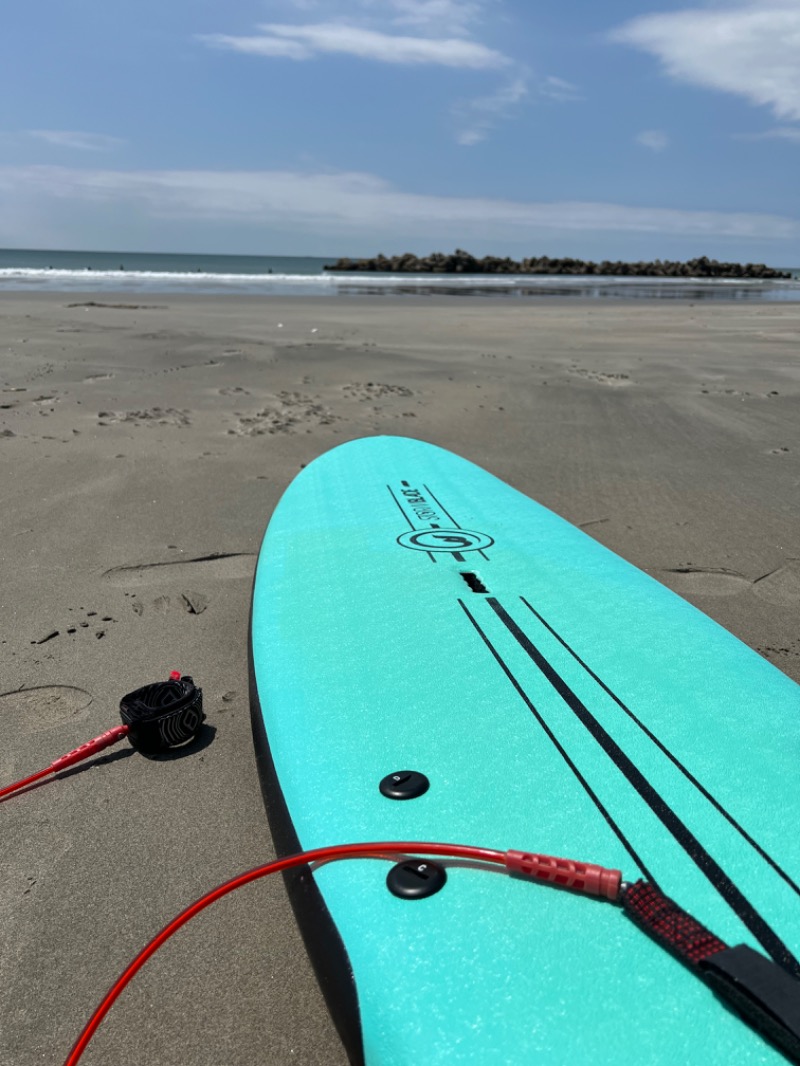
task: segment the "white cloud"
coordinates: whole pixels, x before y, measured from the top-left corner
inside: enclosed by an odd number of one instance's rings
[[[89,205],[95,209],[116,210],[124,218],[238,223],[253,228],[272,228],[349,239],[375,233],[400,241],[414,233],[425,238],[464,242],[476,238],[536,240],[555,233],[604,232],[679,235],[701,238],[724,237],[783,241],[800,238],[800,219],[762,213],[742,213],[638,207],[617,204],[586,202],[525,202],[475,197],[454,197],[406,193],[374,175],[362,173],[334,173],[187,171],[147,171],[131,172],[36,166],[0,169],[0,228],[11,225],[20,204],[31,214],[64,216],[65,208]]]
[[[740,134],[735,135],[735,139],[750,141],[754,141],[779,139],[800,143],[800,128],[794,127],[779,127],[757,133]]]
[[[581,99],[574,85],[555,76],[534,79],[526,65],[479,39],[478,33],[504,17],[504,0],[283,0],[295,13],[308,15],[313,21],[273,22],[261,25],[250,35],[233,35],[218,33],[197,37],[208,46],[272,59],[281,58],[304,62],[323,56],[338,55],[385,64],[412,66],[435,66],[479,73],[500,73],[504,80],[493,90],[451,105],[450,110],[456,119],[455,139],[464,146],[484,141],[500,122],[513,118],[520,104],[532,95],[531,84],[536,84],[536,94],[563,102]]]
[[[668,74],[678,81],[740,95],[757,105],[770,107],[778,117],[787,120],[800,120],[800,3],[795,0],[727,0],[712,7],[640,16],[612,33],[613,40],[635,46],[657,57]]]
[[[237,51],[273,57],[280,56],[297,60],[309,59],[320,54],[348,55],[363,59],[393,64],[412,65],[428,64],[477,70],[498,69],[510,64],[510,59],[499,52],[479,43],[456,37],[450,38],[411,37],[385,33],[349,24],[331,22],[301,25],[267,24],[259,27],[261,32],[256,36],[238,37],[216,34],[199,38],[210,45]]]
[[[577,86],[570,82],[561,78],[550,75],[544,78],[539,87],[540,95],[561,102],[574,102],[583,99]]]
[[[329,20],[348,21],[368,21],[377,26],[411,26],[428,35],[469,35],[471,25],[482,21],[489,6],[494,6],[500,0],[292,0],[291,6],[296,10],[326,16]]]
[[[253,55],[287,58],[295,60],[304,60],[311,59],[315,52],[302,43],[273,36],[233,36],[220,34],[200,35],[199,40],[213,47]]]
[[[125,143],[122,139],[106,135],[77,131],[55,130],[43,130],[38,129],[27,131],[28,136],[58,147],[88,151],[105,151],[113,149]]]
[[[428,32],[442,32],[459,35],[468,33],[470,25],[481,20],[486,3],[467,0],[389,0],[388,6],[395,12],[392,22],[397,25],[409,25]],[[380,6],[386,6],[386,0],[379,0]]]
[[[471,146],[484,140],[499,122],[509,118],[517,105],[528,96],[527,79],[521,76],[513,79],[493,93],[455,106],[454,113],[459,121],[460,129],[456,138],[460,145]]]
[[[665,150],[669,143],[669,139],[665,132],[660,130],[646,130],[639,133],[636,138],[637,143],[655,152],[661,152]]]

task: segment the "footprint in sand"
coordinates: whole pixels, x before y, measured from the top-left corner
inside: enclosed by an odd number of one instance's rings
[[[93,699],[91,694],[79,688],[70,686],[42,686],[0,694],[0,719],[4,730],[15,730],[24,735],[41,732],[63,723],[85,720],[88,716],[88,708]]]
[[[365,383],[355,382],[342,386],[342,392],[346,398],[362,402],[366,402],[393,397],[409,398],[414,395],[413,391],[405,386],[370,382]]]
[[[30,382],[36,381],[40,378],[47,376],[53,373],[56,365],[47,363],[31,371],[27,379]]]
[[[594,383],[612,387],[624,387],[633,384],[628,373],[598,371],[578,366],[576,363],[568,368],[568,372],[572,374]]]
[[[217,712],[222,713],[231,710],[230,704],[234,703],[239,695],[236,690],[229,690],[222,694],[221,699],[222,703],[226,706],[219,707]]]
[[[748,589],[761,599],[776,606],[795,607],[800,603],[800,561],[795,560],[753,581],[739,573],[723,568],[698,568],[689,566],[660,571],[666,584],[680,595],[720,597],[735,595]]]
[[[81,634],[91,634],[96,639],[103,639],[106,635],[109,625],[115,623],[115,619],[108,614],[100,615],[96,610],[86,611],[82,608],[58,628],[48,628],[29,642],[34,645],[42,645],[62,636],[75,637]],[[73,614],[73,609],[69,607],[69,612]]]
[[[723,397],[733,397],[742,400],[754,397],[754,394],[748,391],[731,388],[725,388],[721,386],[712,386],[711,388],[705,387],[700,390],[702,394],[713,395]]]
[[[689,566],[663,570],[659,572],[663,577],[664,583],[681,596],[727,597],[741,593],[751,586],[750,580],[740,573],[723,568],[702,568]]]
[[[38,415],[46,417],[55,411],[54,405],[60,400],[57,395],[44,394],[30,400],[29,403],[36,407]]]
[[[147,605],[136,597],[135,593],[126,592],[125,595],[132,597],[132,608],[137,617],[142,617],[146,612],[164,615],[169,612],[172,600],[168,595],[159,595]],[[200,615],[208,608],[210,600],[204,594],[194,591],[186,591],[181,594],[175,605],[189,614]]]
[[[281,391],[262,410],[247,414],[236,412],[237,422],[236,427],[228,430],[228,435],[259,436],[269,434],[290,434],[304,431],[309,433],[312,427],[329,425],[340,419],[333,412],[316,399],[298,392]]]
[[[104,411],[98,412],[98,425],[107,426],[116,423],[128,423],[138,427],[142,426],[169,425],[180,427],[191,425],[190,411],[171,408],[154,407],[148,410],[128,411],[122,412]]]
[[[758,646],[756,649],[762,656],[782,668],[795,665],[800,658],[800,640],[795,640],[791,641],[787,641],[786,645],[777,646],[777,645]]]

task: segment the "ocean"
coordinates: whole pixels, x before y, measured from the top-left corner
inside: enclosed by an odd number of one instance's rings
[[[355,295],[461,295],[528,298],[548,296],[606,299],[681,299],[698,300],[800,301],[800,268],[792,269],[793,279],[782,281],[707,279],[680,279],[507,275],[347,274],[323,272],[325,265],[335,262],[337,257],[262,256],[0,249],[0,292],[5,292],[180,293],[283,295],[287,296],[308,295],[340,297]]]

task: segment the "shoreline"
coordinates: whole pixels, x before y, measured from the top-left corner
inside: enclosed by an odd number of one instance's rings
[[[321,296],[348,300],[356,296],[400,298],[450,296],[529,301],[556,297],[577,300],[664,300],[785,303],[800,302],[800,271],[787,279],[655,277],[521,274],[397,273],[377,272],[354,274],[320,271],[289,273],[274,271],[243,273],[137,269],[45,269],[25,267],[0,267],[0,296],[39,292],[79,294],[99,293],[135,293],[151,295],[197,294],[206,296],[253,295],[264,297]]]

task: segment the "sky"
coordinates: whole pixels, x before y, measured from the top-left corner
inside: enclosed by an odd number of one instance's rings
[[[684,259],[698,255],[783,266],[800,266],[800,0],[224,0],[40,0],[5,5],[0,30],[0,247],[103,250],[352,256],[466,249],[474,254],[576,256],[588,259]]]

